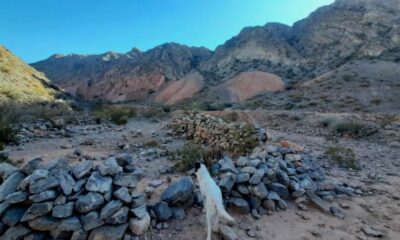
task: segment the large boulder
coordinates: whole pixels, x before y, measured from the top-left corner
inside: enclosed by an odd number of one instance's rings
[[[149,229],[151,220],[150,216],[147,212],[141,219],[137,219],[133,218],[129,221],[129,227],[133,234],[137,236],[143,235],[143,234]]]
[[[164,221],[168,221],[172,216],[172,211],[169,207],[167,203],[163,202],[158,202],[160,203],[155,204],[152,208],[157,218],[157,220],[162,222]]]
[[[29,189],[30,193],[34,194],[42,192],[46,190],[54,188],[58,186],[59,186],[59,181],[54,177],[50,177],[46,178],[43,178],[36,181],[30,184]]]
[[[93,161],[86,160],[79,163],[72,167],[72,173],[76,179],[80,179],[90,174],[91,169],[92,171],[93,165]]]
[[[101,226],[104,225],[104,221],[100,219],[99,214],[97,211],[93,211],[83,216],[82,215],[81,220],[82,224],[85,231],[89,231],[96,228]]]
[[[106,225],[92,230],[89,236],[88,240],[121,240],[123,237],[128,227],[128,224],[124,224],[115,226]]]
[[[17,225],[19,226],[12,227],[7,230],[3,235],[1,238],[3,240],[19,240],[24,238],[27,234],[31,232],[32,231],[28,228],[21,225]]]
[[[102,208],[100,215],[100,218],[103,219],[110,217],[113,214],[121,208],[123,204],[120,200],[113,200],[109,202]]]
[[[25,178],[24,174],[23,174],[18,171],[16,171],[7,178],[0,186],[0,202],[4,201],[8,195],[13,193],[17,191],[17,188],[22,180]]]
[[[109,177],[105,177],[99,174],[99,172],[93,172],[86,183],[85,188],[87,191],[98,192],[104,194],[110,191],[112,186],[112,179]]]
[[[56,176],[59,182],[61,189],[65,195],[70,195],[75,185],[75,181],[72,177],[72,176],[67,173],[68,172],[61,170],[63,171],[58,171],[60,172]]]
[[[184,203],[188,201],[192,196],[193,198],[194,185],[192,179],[189,177],[183,177],[178,180],[172,183],[161,195],[161,200],[166,202],[172,206],[177,204],[180,203]]]
[[[93,210],[100,208],[104,203],[104,199],[102,195],[98,193],[90,192],[85,195],[80,196],[76,202],[75,205],[75,209],[81,213],[87,213]]]
[[[27,210],[23,217],[21,218],[21,222],[24,222],[45,215],[51,211],[53,207],[53,202],[45,202],[41,203],[35,203],[30,206]]]
[[[113,183],[117,186],[124,187],[135,188],[137,184],[138,180],[138,176],[134,173],[119,173],[114,177],[114,181]]]
[[[20,220],[24,214],[25,214],[26,210],[25,208],[15,207],[17,208],[10,208],[6,210],[2,217],[2,221],[7,225],[11,227],[15,226]]]
[[[18,170],[18,168],[8,163],[0,163],[0,179],[3,181],[9,177],[12,174]]]
[[[115,158],[113,157],[109,157],[111,158],[106,159],[102,165],[100,165],[98,169],[99,169],[100,174],[104,176],[108,175],[110,176],[114,176],[119,173],[122,172],[122,167],[118,165],[118,164]]]

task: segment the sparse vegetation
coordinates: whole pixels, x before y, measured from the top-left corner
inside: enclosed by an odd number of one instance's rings
[[[239,118],[239,114],[237,112],[233,111],[232,111],[230,112],[229,112],[223,116],[222,115],[222,119],[226,121],[227,122],[234,122],[238,120]]]
[[[192,141],[186,143],[179,149],[170,155],[169,159],[175,163],[175,168],[182,171],[188,170],[194,167],[195,162],[203,162],[209,168],[214,162],[214,160],[218,160],[223,156],[221,148],[215,147],[207,148],[200,144]]]
[[[0,119],[0,151],[4,149],[5,145],[16,141],[16,133],[11,124],[8,120],[4,119]]]
[[[328,159],[342,167],[349,168],[353,168],[351,169],[358,170],[359,168],[359,163],[355,154],[351,148],[348,148],[336,145],[337,146],[331,146],[326,149],[325,154]]]
[[[152,148],[155,148],[160,146],[160,143],[155,139],[152,139],[148,140],[145,144],[145,146]]]
[[[377,98],[378,99],[373,99],[372,98],[371,103],[375,105],[380,105],[382,102],[382,100]]]
[[[360,121],[354,120],[350,120],[344,119],[340,117],[334,116],[328,116],[323,118],[319,121],[319,125],[322,127],[327,128],[330,130],[330,134],[356,138],[366,137],[371,135],[375,133],[377,130],[373,128],[371,128],[366,124]]]
[[[155,119],[164,117],[168,114],[170,110],[169,108],[152,106],[152,107],[147,108],[142,110],[141,112],[141,116],[147,119]]]
[[[130,106],[114,105],[102,105],[95,107],[95,108],[92,113],[94,117],[98,119],[98,123],[104,120],[109,120],[114,123],[118,125],[122,125],[126,124],[129,120],[131,118],[136,116],[137,115],[137,111],[135,107]]]
[[[205,155],[205,150],[202,146],[202,145],[194,143],[195,142],[189,142],[185,144],[173,154],[169,157],[171,161],[175,162],[175,167],[180,170],[187,170],[193,168],[195,163],[202,160]]]
[[[231,148],[227,150],[235,156],[240,156],[245,155],[249,153],[256,147],[259,145],[259,142],[257,138],[256,139],[256,134],[253,133],[257,132],[252,124],[245,124],[243,127],[243,132],[241,133],[237,132],[233,134],[233,138],[238,140],[240,139],[235,147],[231,147]]]

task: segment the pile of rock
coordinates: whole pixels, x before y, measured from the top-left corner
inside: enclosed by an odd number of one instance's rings
[[[37,139],[44,138],[67,137],[72,137],[72,131],[66,127],[66,125],[62,119],[57,119],[52,121],[42,120],[37,120],[30,123],[24,123],[19,126],[17,130],[18,134],[16,135],[18,143],[23,143],[33,141]]]
[[[137,183],[142,177],[142,171],[133,165],[132,160],[127,154],[121,154],[109,158],[99,165],[95,165],[93,161],[87,160],[70,165],[66,160],[60,159],[44,164],[40,158],[32,160],[20,169],[6,163],[0,164],[0,239],[121,239],[125,237],[129,240],[131,235],[140,235],[149,228],[151,220],[148,208],[146,195],[139,193],[136,189]]]
[[[238,157],[235,161],[227,156],[220,160],[211,167],[211,172],[215,177],[224,195],[224,199],[227,199],[227,205],[243,213],[250,213],[256,218],[264,214],[269,214],[276,210],[285,210],[287,207],[287,200],[294,200],[299,209],[306,210],[308,203],[312,203],[325,212],[331,213],[340,218],[345,217],[336,206],[328,204],[336,198],[348,198],[357,194],[362,194],[362,191],[356,187],[351,187],[344,183],[339,183],[326,177],[322,168],[317,164],[313,160],[310,155],[302,152],[297,152],[293,149],[269,145],[266,149],[262,150],[258,147],[251,156]]]
[[[187,139],[194,140],[200,143],[205,143],[211,146],[220,148],[221,150],[232,153],[251,151],[256,145],[257,147],[259,141],[264,142],[267,140],[267,135],[265,130],[253,124],[245,124],[227,123],[221,119],[213,117],[209,115],[193,112],[193,113],[181,116],[173,120],[167,127],[172,129],[172,135],[184,135]]]

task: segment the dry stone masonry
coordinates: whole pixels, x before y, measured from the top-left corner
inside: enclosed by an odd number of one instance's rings
[[[119,156],[119,162],[113,157],[108,158],[103,164],[97,166],[91,161],[87,160],[71,165],[66,160],[60,159],[44,164],[40,158],[33,159],[20,169],[6,163],[0,164],[0,239],[8,240],[21,239],[121,239],[125,236],[129,240],[131,235],[140,235],[149,229],[151,219],[149,214],[146,196],[135,190],[137,182],[142,178],[142,172],[132,165],[132,160],[127,154],[125,159]]]
[[[227,123],[221,119],[213,117],[209,115],[193,112],[193,113],[181,116],[173,120],[168,126],[174,135],[183,135],[189,140],[194,140],[200,143],[203,143],[213,147],[219,148],[223,151],[229,152],[234,154],[251,151],[256,145],[257,147],[259,141],[263,142],[267,141],[267,135],[265,130],[256,125],[250,124],[245,124]]]

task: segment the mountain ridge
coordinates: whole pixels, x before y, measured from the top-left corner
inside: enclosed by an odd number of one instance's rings
[[[213,51],[203,47],[191,47],[175,43],[166,43],[143,52],[135,48],[124,54],[109,52],[97,55],[69,55],[65,56],[57,55],[32,65],[66,90],[89,100],[129,101],[154,102],[169,86],[182,79],[187,79],[187,75],[194,71],[199,72],[206,82],[204,88],[198,89],[184,99],[177,97],[181,101],[189,98],[196,99],[205,97],[210,101],[219,101],[218,97],[207,89],[220,88],[226,82],[245,72],[263,72],[280,77],[289,88],[294,84],[312,79],[352,61],[372,58],[395,62],[400,60],[400,28],[396,22],[400,22],[400,4],[398,0],[381,1],[377,0],[358,0],[352,1],[336,0],[333,4],[319,8],[307,17],[289,26],[279,23],[268,23],[262,26],[246,27],[237,35],[228,40]],[[250,98],[264,92],[260,91],[248,96]],[[241,78],[244,82],[252,80]],[[268,89],[267,85],[260,89]]]

